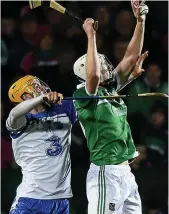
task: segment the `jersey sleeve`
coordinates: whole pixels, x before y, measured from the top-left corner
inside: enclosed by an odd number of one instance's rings
[[[70,102],[70,100],[68,101],[63,101],[62,104],[63,107],[65,112],[69,118],[72,124],[74,124],[76,122],[77,118],[77,113],[72,99]]]
[[[6,122],[7,129],[10,130],[16,131],[22,129],[26,124],[27,120],[25,116],[27,114],[34,108],[40,104],[42,102],[43,98],[44,95],[42,95],[32,99],[26,100],[20,103],[12,109]]]
[[[16,119],[13,118],[11,114],[9,114],[9,116],[6,121],[6,127],[8,131],[13,132],[17,132],[21,130],[26,126],[27,122],[27,120],[25,116],[22,116]]]
[[[83,99],[85,100],[74,100],[74,103],[75,107],[77,110],[81,108],[84,108],[88,105],[95,102],[95,100]],[[91,94],[86,90],[86,87],[84,87],[79,89],[78,89],[74,92],[73,97],[82,97],[91,96],[95,96]]]
[[[77,113],[75,109],[75,107],[73,101],[71,101],[70,104],[70,110],[68,111],[68,115],[73,125],[76,121],[77,119]]]
[[[21,136],[26,130],[30,123],[31,118],[31,114],[29,113],[24,116],[24,120],[23,121],[21,116],[19,119],[18,121],[18,119],[14,121],[16,122],[14,123],[17,123],[15,127],[13,123],[11,127],[10,122],[9,120],[10,116],[8,118],[6,122],[6,127],[9,132],[11,138],[14,139],[15,139]]]

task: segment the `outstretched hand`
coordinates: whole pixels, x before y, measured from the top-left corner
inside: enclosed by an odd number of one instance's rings
[[[140,76],[140,75],[146,70],[142,69],[142,66],[144,61],[148,56],[148,51],[147,51],[143,53],[138,59],[132,73],[133,76],[136,77]]]

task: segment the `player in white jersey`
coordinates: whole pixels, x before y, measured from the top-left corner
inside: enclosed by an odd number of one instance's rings
[[[11,214],[27,214],[31,213],[52,214],[69,214],[69,203],[68,198],[72,197],[71,184],[70,186],[71,174],[71,166],[69,150],[70,150],[71,132],[72,125],[76,120],[76,114],[73,103],[72,101],[62,101],[61,104],[62,95],[55,92],[51,92],[49,87],[43,82],[36,77],[28,75],[15,82],[9,89],[9,97],[11,101],[17,105],[12,109],[6,122],[6,125],[12,139],[12,146],[15,159],[17,164],[21,167],[23,176],[22,182],[17,189],[17,194],[10,211]]]

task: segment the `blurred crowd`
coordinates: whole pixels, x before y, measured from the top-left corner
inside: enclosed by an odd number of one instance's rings
[[[16,170],[18,167],[13,158],[10,138],[5,127],[5,121],[12,106],[8,99],[8,89],[12,83],[20,77],[29,74],[35,75],[47,83],[52,89],[62,93],[66,96],[72,96],[78,82],[73,73],[73,64],[75,60],[86,52],[86,36],[78,22],[49,8],[47,4],[31,11],[27,2],[21,2],[3,1],[1,4],[1,67],[1,156],[1,166],[2,170]],[[153,183],[143,179],[155,179],[159,169],[168,170],[168,99],[146,98],[138,98],[125,101],[128,107],[128,118],[135,143],[140,155],[131,165],[134,174],[139,177],[141,172],[142,180],[153,185]],[[98,52],[105,54],[113,64],[115,68],[123,57],[128,44],[132,36],[136,21],[131,9],[130,2],[126,1],[98,2],[85,2],[62,2],[63,5],[83,18],[91,17],[99,21],[99,31],[97,37]],[[147,15],[144,46],[143,50],[149,50],[149,56],[146,60],[143,66],[145,73],[119,93],[135,95],[133,94],[153,92],[168,93],[168,2],[149,1],[148,4],[150,11]],[[73,168],[87,168],[89,165],[89,154],[86,146],[86,142],[78,122],[74,126],[72,132],[72,145],[71,152]],[[157,198],[153,198],[151,193],[145,204],[147,214],[167,214],[167,186],[161,192],[161,186],[156,186],[161,195]],[[7,212],[12,200],[8,198],[4,198],[4,205],[2,202],[2,211]],[[153,175],[148,178],[143,176],[143,172],[146,172],[151,169],[155,169]],[[164,173],[167,176],[161,178],[161,185],[165,183],[168,173]],[[72,207],[72,213],[78,213]]]

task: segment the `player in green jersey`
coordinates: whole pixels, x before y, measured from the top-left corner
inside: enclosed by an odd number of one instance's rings
[[[87,139],[87,143],[90,153],[91,164],[87,177],[87,196],[89,204],[88,207],[88,214],[141,214],[141,202],[135,178],[130,169],[129,161],[139,155],[138,154],[135,148],[129,125],[126,119],[127,109],[122,99],[102,100],[93,100],[79,100],[74,102],[82,128]],[[123,59],[115,69],[105,56],[97,53],[96,40],[96,35],[93,26],[94,21],[92,19],[88,19],[84,22],[83,27],[88,39],[88,43],[87,54],[79,58],[74,65],[74,73],[86,82],[80,84],[74,94],[74,96],[100,96],[113,94],[128,81],[131,76],[138,75],[142,72],[142,64],[144,60],[149,54],[146,52],[140,56],[143,44],[145,20],[145,15],[140,15],[139,1],[137,0],[131,3],[134,14],[137,19],[137,22],[134,34],[129,44]]]

